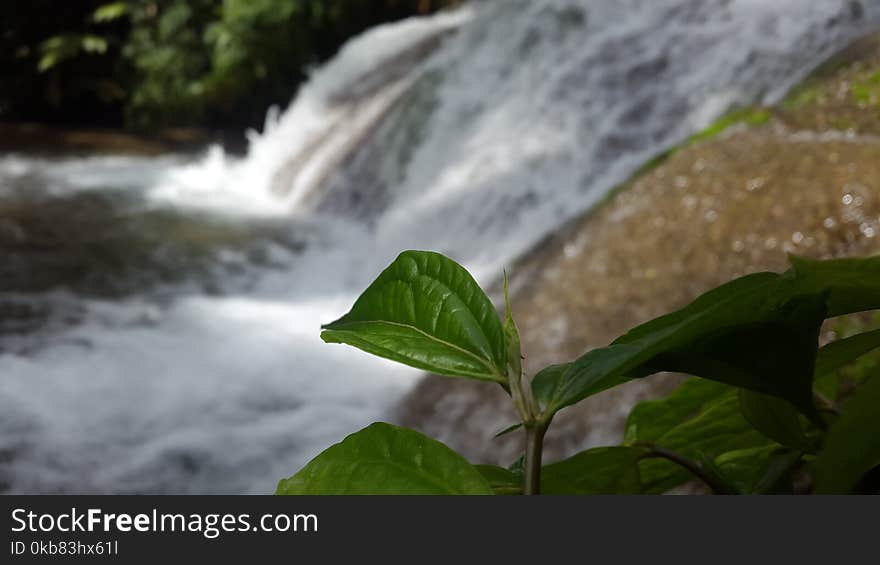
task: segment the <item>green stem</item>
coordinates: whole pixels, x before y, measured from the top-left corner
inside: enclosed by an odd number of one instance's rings
[[[700,464],[677,453],[655,445],[649,446],[650,451],[642,457],[647,458],[664,458],[684,468],[701,480],[712,490],[714,494],[737,494],[731,488],[708,471]]]
[[[513,400],[516,409],[521,419],[524,424],[528,423],[532,418],[531,413],[524,397],[520,376],[511,376],[509,382],[509,391]]]
[[[524,462],[523,491],[525,495],[535,495],[540,494],[540,482],[543,440],[547,428],[542,425],[533,423],[526,426],[526,446]]]
[[[548,424],[539,418],[537,406],[528,383],[524,383],[523,375],[521,369],[512,371],[508,375],[509,390],[526,432],[526,446],[524,459],[523,486],[523,494],[532,495],[540,493],[540,479],[542,458],[543,440]]]

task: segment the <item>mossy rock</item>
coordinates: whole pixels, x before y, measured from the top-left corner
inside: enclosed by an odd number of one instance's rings
[[[844,131],[853,134],[863,134],[880,135],[880,34],[873,34],[857,42],[824,64],[790,93],[779,107],[776,115],[784,124],[793,129],[819,132]]]

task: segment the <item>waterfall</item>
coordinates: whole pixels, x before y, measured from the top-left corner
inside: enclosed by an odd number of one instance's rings
[[[57,158],[11,155],[0,157],[0,202],[83,203],[100,196],[98,226],[141,226],[122,242],[135,247],[117,259],[139,264],[133,282],[110,297],[88,272],[73,285],[0,286],[0,314],[15,305],[40,313],[40,327],[0,335],[0,487],[13,492],[271,492],[277,479],[289,475],[320,450],[371,421],[381,419],[418,378],[417,373],[348,348],[322,344],[318,326],[344,313],[362,288],[403,248],[441,250],[466,265],[483,284],[491,283],[504,267],[557,227],[591,207],[641,165],[736,106],[774,102],[826,57],[880,24],[880,6],[877,2],[838,0],[494,0],[452,12],[381,26],[350,41],[332,61],[317,70],[286,111],[270,110],[262,133],[250,132],[248,155],[236,159],[215,148],[196,161],[182,156]],[[31,236],[16,220],[0,217],[0,229]],[[76,250],[91,261],[104,261],[85,246]]]

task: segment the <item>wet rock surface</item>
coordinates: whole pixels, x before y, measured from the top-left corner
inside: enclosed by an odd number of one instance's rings
[[[870,37],[853,46],[820,69],[777,108],[772,109],[766,124],[732,126],[721,134],[680,149],[657,166],[627,184],[605,203],[542,243],[512,269],[513,307],[523,340],[526,369],[530,375],[547,364],[571,360],[590,348],[603,346],[633,326],[682,306],[699,294],[733,278],[756,271],[785,271],[788,252],[816,258],[871,255],[880,251],[880,103],[868,86],[880,90],[880,37]],[[397,419],[451,445],[473,460],[509,464],[522,449],[519,433],[493,440],[494,433],[516,420],[505,394],[485,384],[428,376],[400,406]],[[618,442],[626,415],[635,402],[667,392],[680,378],[674,375],[659,375],[600,394],[560,413],[547,437],[546,458],[551,461],[588,446]]]
[[[219,134],[188,128],[169,129],[149,136],[114,129],[82,128],[66,128],[34,123],[0,123],[0,152],[26,152],[33,154],[96,155],[94,154],[159,155],[172,151],[185,152],[199,152],[213,139],[222,139]],[[237,148],[228,141],[226,145],[233,149]]]
[[[217,295],[250,287],[261,270],[286,268],[308,243],[309,227],[289,221],[243,222],[205,214],[190,213],[150,205],[136,195],[96,191],[73,192],[63,197],[44,193],[28,185],[14,191],[7,185],[8,193],[0,203],[0,334],[0,352],[9,351],[25,354],[43,342],[41,336],[49,336],[80,323],[88,310],[81,299],[116,300],[137,299],[163,306],[176,296],[187,292]]]

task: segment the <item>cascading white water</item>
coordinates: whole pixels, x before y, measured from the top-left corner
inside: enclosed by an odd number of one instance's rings
[[[291,474],[320,449],[379,417],[415,382],[416,373],[318,339],[318,326],[344,312],[364,285],[403,248],[431,248],[454,256],[488,284],[503,266],[557,226],[585,210],[643,163],[738,104],[775,101],[812,67],[851,40],[880,24],[880,4],[843,0],[497,0],[462,11],[385,26],[352,41],[333,62],[319,70],[285,113],[270,112],[263,135],[253,135],[247,158],[229,159],[216,149],[199,162],[183,163],[180,158],[39,159],[17,155],[0,158],[0,199],[19,198],[22,187],[40,186],[50,199],[77,192],[126,194],[127,217],[169,209],[200,222],[206,216],[251,229],[271,223],[277,233],[261,242],[261,260],[221,246],[210,259],[225,268],[216,290],[179,283],[110,300],[76,288],[36,294],[20,288],[1,297],[76,310],[76,321],[0,343],[0,482],[11,492],[272,492],[276,479]],[[249,273],[245,282],[230,283],[241,270]]]

